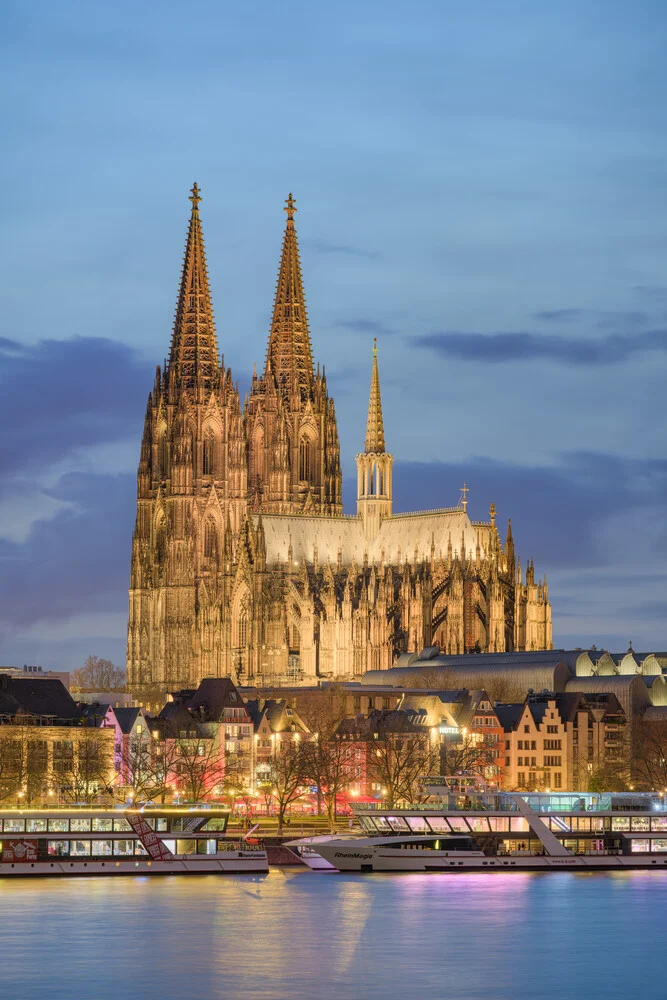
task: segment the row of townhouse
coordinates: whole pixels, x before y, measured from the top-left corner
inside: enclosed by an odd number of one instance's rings
[[[586,790],[595,781],[609,784],[627,763],[629,752],[629,722],[618,699],[612,694],[550,693],[530,694],[522,704],[493,704],[484,690],[463,690],[432,693],[406,692],[396,698],[393,707],[373,708],[366,716],[359,713],[340,722],[335,738],[352,743],[356,753],[350,769],[350,790],[353,795],[377,797],[383,793],[374,762],[378,741],[401,735],[402,739],[421,738],[425,749],[424,760],[433,769],[434,759],[424,738],[428,733],[430,746],[437,745],[441,773],[450,774],[466,769],[480,774],[490,785],[509,790],[519,789]]]
[[[153,756],[165,761],[165,767],[174,771],[162,776],[173,792],[184,791],[182,779],[183,765],[168,748],[195,751],[203,760],[200,786],[203,792],[217,794],[224,783],[233,784],[241,790],[253,792],[268,779],[270,768],[269,760],[284,742],[308,736],[308,729],[294,708],[285,700],[256,698],[246,701],[230,678],[208,678],[201,681],[198,688],[172,692],[162,710],[154,717],[147,716],[141,708],[121,708],[113,706],[86,706],[86,712],[95,716],[100,726],[114,730],[115,764],[120,786],[133,785],[133,771],[142,740],[153,747]]]
[[[226,781],[251,793],[269,777],[271,756],[286,742],[308,736],[308,730],[296,710],[283,700],[257,698],[246,702],[229,678],[205,679],[196,690],[174,692],[158,715],[151,717],[141,708],[98,702],[78,705],[59,679],[20,677],[0,673],[0,802],[53,804],[127,797],[148,772],[155,777],[159,763],[163,762],[162,784],[170,793],[185,792],[184,773],[189,770],[190,785],[206,795],[215,794]]]
[[[613,781],[614,771],[621,772],[629,760],[630,750],[628,743],[629,722],[616,696],[612,694],[597,694],[591,695],[563,693],[530,695],[523,704],[495,705],[495,711],[505,733],[504,787],[508,789],[586,790],[596,780],[608,784]]]

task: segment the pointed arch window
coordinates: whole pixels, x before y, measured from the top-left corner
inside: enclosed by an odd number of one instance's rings
[[[164,518],[160,517],[156,525],[155,532],[155,549],[158,562],[164,561],[166,554],[166,531]]]
[[[215,524],[213,520],[209,518],[205,523],[204,536],[204,554],[206,558],[214,558],[217,553],[217,532]]]
[[[168,471],[168,464],[169,454],[166,427],[161,427],[158,433],[158,464],[159,472],[162,478],[166,478]]]
[[[304,434],[300,439],[299,450],[299,481],[310,482],[312,477],[312,443],[307,435]]]
[[[238,627],[239,647],[246,647],[248,643],[248,619],[246,611],[242,611],[239,620]]]
[[[215,470],[215,441],[212,429],[207,429],[204,434],[203,447],[202,472],[204,476],[213,475]]]
[[[265,462],[264,445],[264,433],[261,427],[255,432],[254,443],[254,470],[255,474],[260,480],[263,479]]]

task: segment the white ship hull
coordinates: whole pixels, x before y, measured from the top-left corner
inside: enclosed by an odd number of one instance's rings
[[[347,843],[320,843],[316,848],[324,860],[338,870],[364,873],[387,872],[443,872],[452,873],[566,870],[587,871],[646,869],[667,871],[667,857],[657,858],[649,854],[619,855],[585,855],[554,856],[542,855],[512,856],[486,856],[480,852],[442,852],[407,848],[399,850],[352,841]]]
[[[268,873],[268,859],[265,851],[233,852],[215,855],[188,855],[165,860],[153,860],[146,858],[111,859],[107,861],[95,860],[63,860],[5,863],[0,866],[0,878],[23,876],[130,875],[236,874],[253,874]]]
[[[313,870],[320,871],[336,871],[336,867],[324,858],[317,849],[320,843],[332,843],[339,839],[349,844],[351,837],[342,835],[328,835],[324,834],[300,839],[284,843],[283,846],[290,850],[300,861]]]

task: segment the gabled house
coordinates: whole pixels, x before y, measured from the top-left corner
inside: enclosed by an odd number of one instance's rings
[[[127,708],[119,708],[109,705],[100,724],[102,728],[112,728],[114,732],[114,763],[119,785],[129,785],[132,780],[130,773],[133,767],[132,760],[138,756],[136,744],[139,740],[148,742],[152,739],[148,721],[141,707]]]

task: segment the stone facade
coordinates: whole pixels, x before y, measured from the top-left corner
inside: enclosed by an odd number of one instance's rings
[[[313,363],[291,194],[264,373],[255,375],[243,406],[231,372],[219,361],[199,210],[199,189],[195,186],[169,361],[157,373],[148,401],[138,476],[137,520],[132,543],[127,662],[129,686],[194,687],[203,677],[226,676],[254,684],[311,683],[318,677],[353,678],[372,668],[387,669],[399,651],[437,643],[446,652],[551,648],[551,614],[546,580],[536,582],[531,562],[524,577],[515,558],[511,524],[502,543],[491,504],[489,521],[473,523],[467,515],[467,489],[456,507],[409,514],[392,514],[392,458],[385,447],[377,353],[374,348],[365,450],[357,456],[358,489],[356,517],[342,514],[342,482],[336,416],[323,369]]]

